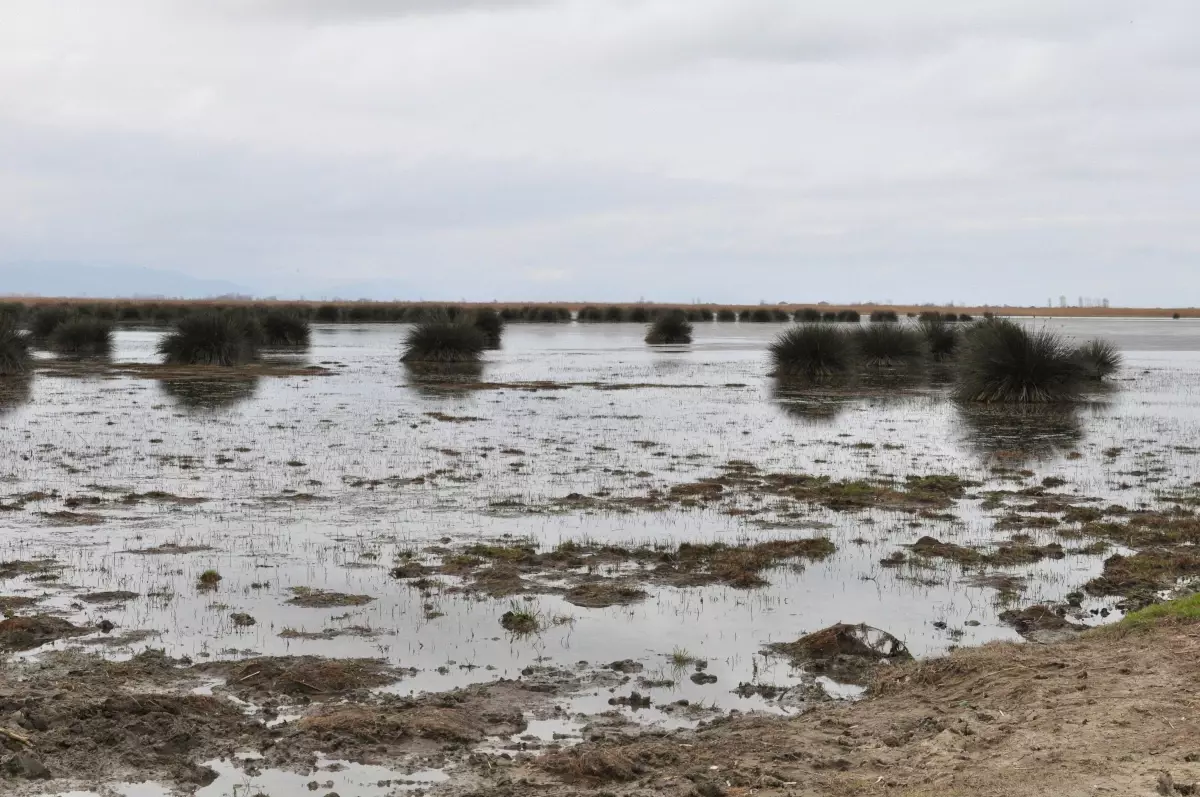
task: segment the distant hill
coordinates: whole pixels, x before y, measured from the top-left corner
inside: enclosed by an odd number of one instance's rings
[[[233,295],[252,295],[254,290],[229,281],[198,278],[177,272],[136,267],[106,267],[56,263],[44,264],[0,265],[0,295],[15,296],[61,296],[97,298],[170,298],[194,299]]]

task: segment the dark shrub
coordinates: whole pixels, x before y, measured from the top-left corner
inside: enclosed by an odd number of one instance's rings
[[[801,322],[817,322],[821,320],[821,312],[814,308],[803,308],[795,312],[794,320]]]
[[[335,323],[339,321],[341,317],[341,312],[339,306],[332,304],[323,304],[316,308],[314,315],[315,320],[324,323]]]
[[[875,310],[871,312],[869,317],[871,322],[880,323],[894,323],[899,321],[899,316],[894,310]]]
[[[836,312],[836,320],[841,322],[860,323],[861,319],[861,315],[857,310],[847,309]]]
[[[730,308],[722,308],[717,311],[716,316],[716,320],[722,322],[730,322],[738,320],[738,312]]]
[[[931,357],[936,361],[944,361],[953,357],[958,348],[960,339],[958,330],[950,324],[947,318],[938,314],[924,318],[919,322],[918,327]]]
[[[49,342],[52,348],[62,353],[80,355],[106,355],[112,348],[112,328],[109,322],[98,318],[81,316],[69,318],[58,325],[50,335]]]
[[[705,322],[712,322],[715,316],[714,311],[708,308],[701,308],[696,311],[698,316],[698,320]]]
[[[635,306],[629,310],[628,317],[629,321],[640,323],[646,323],[649,319],[649,315],[646,308],[641,306]]]
[[[1123,358],[1120,352],[1114,344],[1108,341],[1098,339],[1094,339],[1079,347],[1076,351],[1076,358],[1088,378],[1098,381],[1109,377],[1121,367]]]
[[[864,364],[870,367],[892,367],[909,364],[921,359],[924,354],[923,341],[920,333],[915,329],[895,323],[876,323],[856,328],[853,333],[856,346]]]
[[[28,336],[19,328],[16,316],[5,314],[0,316],[0,376],[14,376],[27,373],[31,365]]]
[[[771,311],[772,320],[776,322],[787,322],[792,320],[791,314],[781,309],[775,309]]]
[[[481,308],[475,312],[473,325],[484,334],[486,348],[499,348],[504,325],[504,321],[496,310],[491,308]]]
[[[794,326],[781,332],[769,347],[773,368],[773,376],[781,378],[821,378],[843,373],[849,369],[853,360],[853,351],[849,336],[845,330],[828,324],[821,323]]]
[[[1174,312],[1172,317],[1174,320],[1178,320],[1181,318],[1181,314],[1178,312]]]
[[[626,319],[626,313],[625,309],[619,306],[614,305],[604,308],[603,319],[606,322],[620,322]]]
[[[822,313],[822,322],[836,322],[840,320],[838,312],[832,311],[826,311]]]
[[[68,307],[64,305],[57,306],[42,306],[34,309],[29,319],[29,332],[33,339],[41,341],[47,340],[59,325],[72,316]]]
[[[487,335],[472,323],[444,318],[432,318],[414,326],[407,335],[402,361],[410,363],[470,363],[478,361],[487,345]]]
[[[1064,402],[1078,399],[1085,375],[1072,349],[1058,335],[1045,329],[1032,332],[1011,320],[993,318],[974,325],[968,332],[960,360],[959,382],[955,394],[962,401],[1031,403]]]
[[[261,330],[261,340],[263,345],[274,347],[305,347],[309,345],[311,334],[309,323],[299,316],[288,311],[275,309],[264,312],[258,320],[258,324]]]
[[[972,315],[967,313],[961,313],[958,317],[958,321],[967,323],[975,321]]]
[[[245,363],[255,358],[257,351],[254,335],[244,315],[213,310],[180,318],[174,330],[158,343],[158,351],[169,365],[208,365],[231,366]]]
[[[502,319],[507,322],[510,321],[514,321],[520,319],[521,315],[519,308],[516,308],[511,306],[508,306],[501,308],[500,313]]]
[[[599,322],[604,320],[604,316],[603,311],[598,307],[590,305],[579,308],[576,319],[581,322]]]
[[[663,314],[653,322],[645,338],[646,343],[655,345],[670,344],[680,344],[691,343],[693,326],[683,311],[677,310]]]
[[[758,323],[770,323],[773,319],[773,315],[772,311],[766,308],[755,308],[755,309],[744,311],[741,320],[747,320]]]

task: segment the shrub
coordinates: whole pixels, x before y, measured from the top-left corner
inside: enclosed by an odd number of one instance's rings
[[[484,334],[486,348],[499,348],[504,325],[504,321],[496,310],[491,308],[481,308],[475,312],[473,325]]]
[[[899,321],[899,316],[894,310],[880,310],[878,309],[871,312],[869,318],[871,322],[880,323],[894,323]]]
[[[158,345],[158,353],[163,355],[167,364],[176,365],[208,365],[231,366],[251,361],[257,355],[256,344],[246,318],[228,311],[208,311],[179,319],[173,332],[167,335]]]
[[[1178,312],[1174,312],[1172,317],[1174,320],[1178,320],[1181,318],[1181,314]]]
[[[961,313],[958,317],[959,322],[969,323],[974,321],[973,315],[966,313]]]
[[[855,310],[847,309],[836,312],[836,320],[842,322],[860,323],[861,319],[861,314]]]
[[[1120,368],[1123,359],[1121,353],[1113,343],[1104,340],[1094,339],[1076,349],[1076,357],[1088,378],[1098,381],[1110,376]]]
[[[341,317],[341,312],[339,306],[332,304],[322,304],[315,310],[314,317],[318,322],[327,323],[335,323],[339,321]]]
[[[822,322],[836,322],[843,319],[839,318],[840,313],[833,311],[825,311],[822,315]]]
[[[944,361],[954,356],[959,346],[959,334],[948,318],[939,314],[924,318],[919,322],[918,327],[932,359],[936,361]]]
[[[24,374],[29,370],[31,362],[28,337],[19,327],[15,315],[4,314],[0,316],[0,376],[10,376]]]
[[[776,322],[787,322],[792,320],[791,314],[781,309],[775,309],[771,311],[772,320]]]
[[[853,332],[858,351],[865,364],[871,367],[892,367],[911,363],[923,357],[924,351],[922,336],[916,329],[895,323],[877,323],[857,328]]]
[[[598,307],[589,305],[581,308],[577,314],[577,320],[581,322],[599,322],[604,320],[604,316],[603,311]]]
[[[304,347],[309,345],[311,333],[309,323],[298,315],[284,310],[267,310],[258,321],[261,328],[261,338],[264,345],[279,347]]]
[[[64,353],[82,355],[105,355],[111,350],[112,340],[112,328],[109,322],[92,317],[77,316],[68,319],[57,326],[50,335],[50,345],[55,349]]]
[[[805,308],[795,311],[794,320],[798,322],[817,322],[821,320],[821,312],[814,308]]]
[[[693,327],[684,312],[676,310],[662,315],[653,322],[644,340],[649,344],[655,345],[672,344],[683,344],[691,342]]]
[[[32,337],[36,340],[48,340],[56,328],[70,317],[70,310],[65,306],[41,306],[34,310],[29,320],[29,330]]]
[[[742,312],[741,321],[749,321],[759,323],[770,323],[773,319],[773,315],[771,311],[765,308],[758,308],[750,310],[746,310]]]
[[[605,308],[603,318],[604,321],[609,322],[620,322],[625,320],[626,316],[625,309],[619,306],[613,305]]]
[[[646,323],[649,319],[649,315],[646,308],[641,306],[637,306],[630,309],[628,315],[628,320],[633,322],[642,323]]]
[[[697,318],[692,320],[697,320],[705,322],[710,322],[714,320],[714,312],[710,309],[706,308],[702,308],[695,311]]]
[[[472,323],[441,317],[424,321],[411,329],[406,338],[402,361],[412,363],[476,363],[487,346],[487,335]]]
[[[975,325],[968,332],[962,356],[956,397],[962,401],[1036,403],[1073,401],[1078,398],[1085,374],[1073,351],[1057,334],[1045,329],[1033,332],[1010,320],[993,318]]]
[[[717,311],[716,316],[716,320],[722,322],[732,322],[738,320],[738,315],[736,311],[730,308],[722,308]]]
[[[852,364],[853,352],[848,334],[843,330],[831,325],[822,323],[800,325],[789,328],[780,333],[769,347],[774,376],[782,378],[794,377],[815,378],[826,377],[846,372]]]

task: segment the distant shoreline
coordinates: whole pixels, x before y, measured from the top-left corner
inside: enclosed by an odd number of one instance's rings
[[[39,296],[1,296],[0,303],[17,303],[29,306],[41,306],[55,304],[80,305],[167,306],[279,306],[312,307],[331,305],[340,307],[373,306],[409,307],[414,306],[453,306],[467,308],[490,307],[496,309],[536,306],[541,307],[566,308],[574,312],[586,306],[633,308],[676,308],[752,310],[762,308],[791,312],[812,307],[824,311],[856,310],[866,317],[874,310],[891,310],[902,315],[915,314],[931,311],[981,316],[986,313],[1007,316],[1042,317],[1153,318],[1200,318],[1200,308],[1072,307],[1044,307],[877,304],[788,303],[768,304],[729,304],[713,303],[544,301],[512,302],[330,300],[288,300],[239,297],[217,297],[204,299],[43,297]]]

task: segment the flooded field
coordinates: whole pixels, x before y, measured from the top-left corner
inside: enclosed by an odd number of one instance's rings
[[[9,455],[0,475],[0,601],[10,618],[38,617],[2,636],[12,683],[79,681],[80,694],[106,697],[96,671],[179,702],[165,714],[233,712],[210,740],[189,739],[140,768],[137,739],[166,743],[174,737],[147,719],[123,749],[110,728],[87,737],[111,753],[99,764],[82,749],[75,784],[49,789],[32,776],[12,782],[28,794],[235,795],[469,793],[489,759],[568,746],[581,740],[696,726],[735,712],[791,713],[818,701],[855,698],[866,685],[844,661],[801,662],[787,643],[840,622],[888,631],[916,658],[999,639],[1042,639],[1115,619],[1200,569],[1180,547],[1191,543],[1200,491],[1200,321],[1029,319],[1079,340],[1102,336],[1122,348],[1126,363],[1113,384],[1074,409],[974,409],[949,401],[947,377],[935,369],[888,375],[836,390],[798,390],[767,378],[766,349],[779,324],[702,323],[691,346],[647,348],[644,325],[513,324],[477,373],[413,374],[398,361],[405,325],[316,325],[308,352],[218,380],[152,369],[159,330],[120,330],[110,363],[44,361],[30,381],[7,387],[0,416],[0,441]],[[18,734],[36,718],[14,698],[0,724]],[[163,762],[191,757],[207,772],[176,772]],[[1043,622],[1027,607],[1051,607],[1055,621]]]

